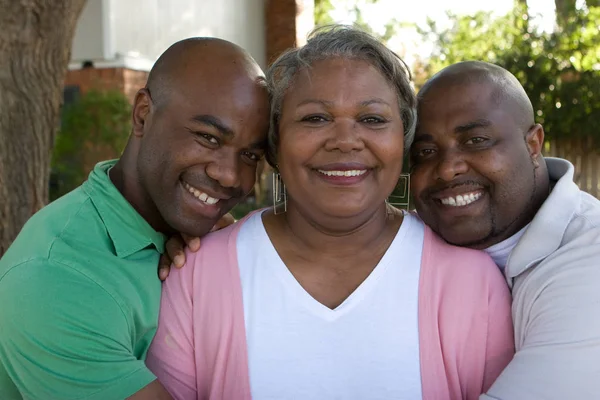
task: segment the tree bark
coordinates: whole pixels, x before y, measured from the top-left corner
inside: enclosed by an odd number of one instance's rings
[[[576,0],[555,0],[556,18],[556,23],[559,28],[562,29],[566,28],[567,22],[570,16],[573,15],[576,10]]]
[[[0,0],[0,93],[0,257],[3,255],[29,217],[45,205],[48,198],[48,184],[51,153],[55,134],[59,121],[63,84],[70,56],[73,37],[77,21],[86,0]]]

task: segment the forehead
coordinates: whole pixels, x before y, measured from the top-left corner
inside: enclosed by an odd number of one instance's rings
[[[503,96],[503,92],[491,84],[472,83],[468,84],[450,84],[434,86],[418,99],[418,122],[417,133],[427,130],[438,129],[442,127],[449,128],[479,120],[488,120],[492,126],[513,126],[515,121],[508,105],[509,101]]]
[[[418,108],[419,114],[423,116],[422,122],[443,117],[466,114],[485,114],[493,111],[499,108],[496,91],[492,85],[479,83],[449,83],[438,85],[430,88],[426,93],[418,98]]]
[[[181,79],[170,92],[168,103],[169,113],[179,118],[190,118],[196,115],[213,115],[228,120],[232,123],[240,119],[257,119],[268,118],[268,95],[266,86],[247,76],[236,75],[230,76],[215,75],[215,77],[199,76],[195,79]]]
[[[337,57],[314,62],[312,66],[299,71],[286,95],[286,99],[296,99],[317,96],[333,101],[337,100],[341,101],[358,97],[371,96],[383,98],[391,102],[396,96],[392,85],[376,67],[364,60]]]

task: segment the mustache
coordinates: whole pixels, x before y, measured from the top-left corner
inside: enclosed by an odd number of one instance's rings
[[[441,192],[446,190],[453,189],[464,186],[469,186],[475,188],[481,188],[483,189],[488,187],[488,185],[484,183],[474,180],[462,180],[460,181],[454,181],[451,183],[438,184],[430,187],[426,189],[422,192],[420,197],[423,199],[425,198],[429,198]]]

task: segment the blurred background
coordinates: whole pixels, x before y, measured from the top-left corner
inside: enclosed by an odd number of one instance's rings
[[[304,43],[308,32],[316,26],[336,22],[356,25],[376,35],[405,60],[411,69],[416,91],[433,74],[449,64],[466,60],[483,60],[503,66],[517,76],[530,96],[539,122],[543,124],[546,132],[545,155],[567,158],[576,165],[576,180],[582,189],[597,197],[600,193],[600,0],[497,0],[486,2],[475,0],[421,0],[417,2],[393,0],[60,0],[0,0],[2,32],[0,36],[0,256],[30,215],[44,205],[80,185],[97,161],[118,157],[129,136],[131,104],[137,90],[142,87],[155,60],[173,42],[191,36],[214,36],[229,40],[247,49],[264,69],[285,49]],[[239,217],[252,209],[270,204],[271,170],[262,164],[253,194],[233,211]]]

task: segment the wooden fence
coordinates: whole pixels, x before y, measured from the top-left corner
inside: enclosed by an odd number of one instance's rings
[[[550,140],[545,143],[544,155],[550,157],[558,157],[566,159],[573,163],[575,167],[575,181],[579,186],[583,190],[600,199],[600,150],[593,142],[591,138],[574,138],[570,139]]]

